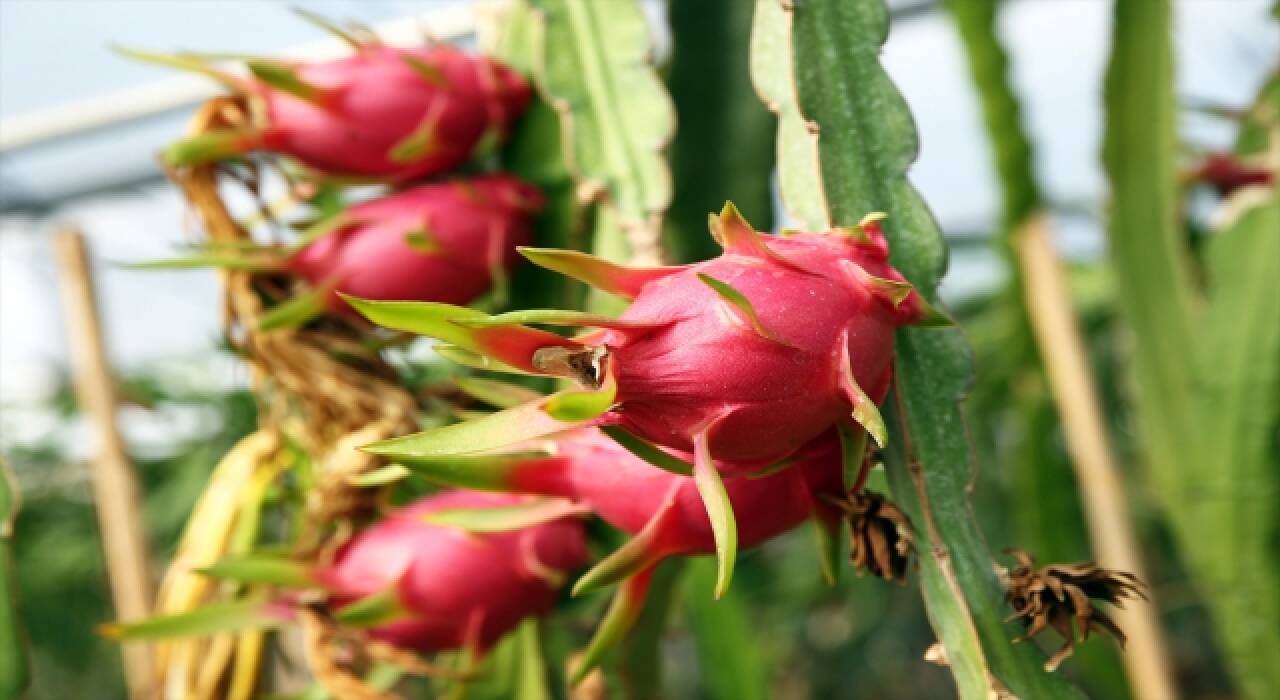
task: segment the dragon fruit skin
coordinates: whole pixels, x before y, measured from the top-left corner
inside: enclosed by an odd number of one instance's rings
[[[329,174],[391,177],[399,181],[443,172],[467,160],[489,128],[504,136],[527,105],[531,94],[526,82],[509,69],[488,58],[471,57],[449,46],[428,48],[368,47],[351,56],[331,61],[293,66],[298,77],[321,92],[315,100],[304,99],[260,82],[254,84],[267,105],[267,126],[259,138],[262,149],[285,153]],[[429,143],[416,158],[396,158],[392,151],[426,121],[435,122]],[[426,66],[438,77],[429,78],[409,63],[415,60]]]
[[[883,399],[892,378],[893,331],[922,315],[920,298],[888,263],[888,247],[877,224],[866,224],[860,237],[839,232],[791,234],[786,237],[759,237],[734,213],[719,220],[720,229],[743,228],[736,237],[755,237],[753,243],[731,246],[716,259],[674,269],[642,286],[620,320],[633,328],[602,329],[579,339],[583,344],[608,348],[617,371],[617,401],[608,420],[655,444],[691,452],[700,433],[707,436],[711,456],[741,465],[761,465],[783,458],[849,414],[851,405]],[[727,284],[748,300],[757,319],[756,328],[721,297],[703,278]]]
[[[305,247],[291,257],[286,266],[289,271],[309,281],[314,287],[331,287],[325,305],[338,312],[349,308],[337,292],[371,299],[439,301],[465,305],[492,287],[494,269],[510,270],[518,261],[516,247],[531,240],[531,215],[543,206],[543,196],[533,187],[507,175],[491,175],[478,178],[422,185],[350,208],[343,216],[351,222]]]
[[[863,273],[899,284],[903,279],[887,263],[887,249],[878,228],[869,226],[866,243],[845,235],[803,233],[762,244],[789,262],[731,250],[715,259],[687,267],[645,285],[620,319],[653,326],[645,329],[606,329],[580,339],[585,344],[609,347],[617,369],[616,419],[623,428],[653,443],[692,452],[697,432],[708,431],[710,454],[729,462],[755,464],[782,459],[850,413],[850,404],[861,400],[841,384],[844,343],[854,381],[877,403],[889,388],[895,327],[912,322],[919,311],[911,296],[896,306],[858,275]],[[729,284],[750,301],[760,322],[776,339],[762,336],[734,313],[700,275]]]
[[[595,429],[587,428],[556,438],[554,457],[528,460],[510,470],[505,484],[511,491],[561,497],[583,503],[602,519],[629,534],[638,534],[658,518],[664,520],[653,550],[654,557],[712,554],[716,552],[711,522],[692,478],[659,469],[635,456]],[[726,478],[725,486],[739,525],[739,548],[748,550],[794,528],[824,508],[824,496],[838,498],[843,494],[840,447],[834,433],[827,433],[797,451],[794,466],[760,478]]]
[[[398,49],[375,43],[357,43],[355,53],[346,57],[310,63],[262,58],[245,59],[251,76],[229,73],[197,54],[164,55],[127,49],[120,52],[135,59],[202,73],[222,83],[240,98],[245,119],[174,142],[164,156],[171,166],[186,166],[237,156],[256,149],[286,154],[324,174],[341,177],[372,178],[398,183],[442,173],[468,160],[479,147],[505,138],[533,95],[525,79],[503,64],[486,57],[469,55],[450,45]]]
[[[566,517],[515,531],[480,535],[423,521],[425,515],[447,509],[505,506],[526,502],[527,496],[452,490],[429,496],[401,509],[356,535],[338,551],[333,564],[315,573],[315,578],[332,592],[331,604],[336,608],[394,588],[402,610],[401,618],[372,627],[370,635],[408,649],[429,652],[473,646],[480,652],[488,648],[525,617],[542,614],[553,608],[558,589],[548,577],[548,572],[569,572],[586,564],[587,554],[583,529],[577,519]]]

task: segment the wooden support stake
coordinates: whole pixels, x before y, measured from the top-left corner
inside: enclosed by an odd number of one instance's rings
[[[1140,545],[1133,528],[1126,491],[1113,458],[1109,440],[1083,342],[1075,320],[1068,286],[1043,214],[1030,217],[1015,235],[1015,252],[1021,270],[1027,307],[1051,390],[1062,421],[1067,447],[1074,465],[1096,559],[1103,566],[1129,571],[1147,582]],[[1141,700],[1171,700],[1177,697],[1171,665],[1154,602],[1133,599],[1114,611],[1113,617],[1128,637],[1124,657],[1133,696]]]
[[[97,442],[91,470],[91,479],[107,571],[117,618],[124,621],[146,618],[151,608],[151,583],[145,530],[142,523],[137,477],[116,423],[117,392],[105,350],[84,236],[73,228],[65,228],[55,235],[53,244],[66,322],[75,389],[81,407],[95,429]],[[131,643],[123,647],[124,667],[130,698],[140,700],[155,698],[151,651],[147,644]]]

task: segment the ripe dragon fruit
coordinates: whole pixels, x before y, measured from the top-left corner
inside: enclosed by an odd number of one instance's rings
[[[511,454],[405,461],[415,472],[437,482],[509,492],[530,493],[567,499],[580,503],[607,522],[632,535],[633,539],[594,567],[574,587],[575,596],[621,580],[615,601],[575,672],[579,678],[592,668],[639,615],[654,568],[667,557],[715,553],[713,526],[692,478],[655,468],[594,428],[583,428],[557,437],[545,445],[530,444],[527,450]],[[829,579],[835,576],[834,550],[841,513],[835,505],[847,492],[843,485],[839,439],[829,431],[794,453],[794,466],[757,478],[728,478],[723,485],[741,527],[738,548],[749,549],[790,530],[812,517],[824,542],[824,572]],[[865,471],[854,480],[853,489],[859,490]]]
[[[584,529],[571,508],[564,507],[544,521],[515,530],[481,534],[430,521],[432,517],[458,510],[492,509],[529,504],[529,496],[449,490],[429,496],[396,511],[360,533],[338,550],[333,564],[313,572],[310,577],[330,592],[329,604],[341,622],[345,611],[360,610],[372,637],[424,653],[464,648],[483,653],[525,617],[549,612],[568,573],[587,563]]]
[[[524,249],[524,254],[534,262],[635,301],[619,318],[555,310],[530,310],[492,316],[448,305],[352,300],[357,309],[378,324],[437,337],[455,346],[445,352],[491,368],[571,378],[583,385],[490,416],[368,446],[367,450],[396,460],[476,453],[587,425],[614,426],[633,437],[694,455],[693,475],[714,527],[720,564],[719,592],[729,583],[736,546],[736,524],[720,477],[771,469],[815,437],[836,425],[850,447],[845,450],[846,471],[861,462],[867,432],[883,447],[888,435],[876,405],[885,396],[891,379],[894,328],[908,323],[933,324],[942,319],[888,263],[888,247],[875,214],[853,227],[772,237],[760,236],[728,203],[719,216],[711,216],[711,232],[726,252],[713,260],[679,267],[625,268],[578,252]],[[595,327],[599,329],[573,339],[521,325],[526,322]]]
[[[519,259],[515,247],[531,241],[531,216],[543,206],[543,196],[533,187],[509,175],[492,175],[423,185],[352,207],[341,214],[330,232],[296,252],[284,264],[285,269],[309,281],[314,287],[328,289],[327,306],[335,312],[348,308],[336,292],[371,299],[436,301],[458,304],[469,303],[503,278]]]
[[[241,77],[216,68],[195,54],[164,56],[135,51],[124,51],[131,57],[202,72],[217,79],[244,99],[249,122],[229,128],[203,133],[173,144],[164,155],[171,165],[189,165],[262,150],[285,154],[328,175],[386,178],[399,182],[444,172],[466,161],[479,146],[505,137],[528,103],[532,92],[523,77],[493,59],[468,55],[446,44],[422,48],[394,48],[372,43],[357,44],[354,55],[334,60],[309,63],[260,58],[246,59],[251,76]]]
[[[216,266],[290,273],[308,281],[313,289],[274,309],[262,322],[262,329],[303,323],[327,309],[336,313],[349,310],[342,293],[372,299],[468,303],[492,287],[501,296],[509,270],[518,262],[517,247],[531,239],[531,218],[545,202],[539,190],[509,175],[498,174],[421,185],[353,206],[305,231],[301,243],[291,247],[262,247],[235,254],[218,252],[181,259],[146,262],[135,266],[142,268],[182,268]]]
[[[585,565],[587,556],[582,506],[560,499],[453,489],[436,493],[399,509],[361,531],[337,550],[331,564],[315,566],[267,554],[225,559],[199,571],[208,577],[272,586],[282,593],[265,599],[256,595],[206,606],[189,612],[99,627],[99,634],[112,639],[163,639],[186,634],[205,634],[287,624],[299,605],[312,606],[319,591],[336,624],[404,649],[427,653],[457,649],[479,657],[523,619],[550,611],[569,573]],[[496,518],[500,526],[479,530],[475,524]]]

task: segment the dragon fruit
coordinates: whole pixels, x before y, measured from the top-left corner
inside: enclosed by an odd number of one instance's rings
[[[587,557],[583,527],[569,508],[562,515],[520,529],[482,534],[431,522],[430,518],[452,511],[509,507],[529,503],[529,496],[449,490],[430,496],[396,511],[354,537],[338,551],[333,564],[312,573],[311,577],[330,592],[329,603],[340,621],[345,611],[362,607],[379,611],[369,630],[370,635],[404,648],[425,652],[464,648],[483,653],[522,619],[550,611],[566,575],[585,564]]]
[[[477,453],[586,425],[613,426],[642,441],[693,454],[693,477],[712,522],[720,563],[719,591],[727,585],[736,548],[736,522],[721,478],[772,469],[833,425],[846,439],[846,473],[861,463],[867,433],[882,447],[888,438],[877,404],[888,391],[892,370],[894,329],[907,323],[932,324],[942,319],[888,263],[888,247],[875,214],[852,227],[774,237],[760,236],[729,203],[718,217],[711,216],[711,233],[726,250],[720,257],[689,266],[628,269],[575,251],[523,250],[534,262],[635,301],[619,318],[555,310],[531,310],[491,316],[442,304],[393,305],[354,300],[355,307],[376,323],[437,337],[454,346],[450,355],[488,356],[490,368],[572,378],[582,385],[490,416],[368,446],[368,450],[397,460]],[[594,327],[599,329],[572,339],[519,324],[527,322]]]
[[[530,216],[541,208],[544,199],[536,189],[509,175],[494,175],[423,185],[352,207],[341,214],[335,229],[293,254],[284,265],[285,269],[328,291],[327,306],[336,312],[348,308],[337,293],[382,300],[426,300],[460,304],[468,303],[496,283],[519,260],[515,247],[531,240]]]
[[[1212,153],[1203,158],[1196,167],[1187,174],[1187,179],[1194,183],[1202,182],[1210,185],[1222,196],[1228,195],[1238,189],[1251,185],[1267,185],[1274,181],[1275,176],[1273,172],[1264,166],[1247,162],[1234,155],[1226,153]]]
[[[215,248],[211,254],[139,263],[140,268],[186,268],[204,266],[223,266],[296,275],[310,283],[312,289],[277,307],[262,319],[262,329],[301,324],[325,311],[341,312],[350,310],[342,295],[385,300],[406,300],[468,303],[492,287],[501,297],[508,271],[518,262],[517,247],[531,239],[531,217],[545,202],[539,190],[509,175],[499,174],[421,185],[359,204],[316,224],[303,235],[303,242],[291,247],[267,246],[246,249],[239,253],[227,253]]]
[[[165,157],[171,165],[189,165],[260,150],[282,153],[329,175],[387,178],[397,182],[442,173],[466,161],[480,145],[504,138],[529,101],[532,92],[525,80],[509,68],[489,58],[469,55],[447,44],[421,48],[395,48],[365,42],[352,55],[334,60],[310,63],[254,58],[246,60],[251,76],[243,77],[220,70],[195,55],[163,56],[128,50],[131,57],[196,70],[211,75],[243,98],[248,116],[247,123],[199,134],[171,145]]]
[[[583,504],[605,521],[635,537],[580,578],[574,588],[575,596],[622,580],[615,604],[578,670],[580,676],[590,669],[640,612],[653,568],[667,557],[715,553],[714,530],[692,478],[653,467],[592,427],[557,436],[543,453],[518,452],[514,454],[407,462],[416,472],[438,482],[501,491],[537,494],[567,499]],[[828,432],[796,452],[794,467],[757,478],[728,478],[723,484],[741,527],[738,549],[749,549],[790,530],[813,517],[826,541],[835,543],[834,529],[842,516],[835,504],[844,497],[839,440]],[[824,557],[824,574],[834,578],[835,563]],[[862,474],[854,482],[853,489],[861,488]],[[835,553],[828,546],[823,554]]]

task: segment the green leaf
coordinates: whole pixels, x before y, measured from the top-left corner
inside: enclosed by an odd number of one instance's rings
[[[579,420],[561,420],[551,415],[570,416],[589,413],[597,407],[604,392],[594,392],[570,390],[551,395],[546,401],[526,404],[468,421],[445,426],[415,434],[374,443],[360,448],[365,451],[412,466],[415,460],[468,455],[497,449],[574,428],[591,422],[595,415]]]
[[[188,166],[238,157],[254,149],[260,144],[261,133],[250,129],[221,129],[206,131],[200,134],[184,138],[174,142],[164,149],[162,157],[165,163],[173,167]]]
[[[827,519],[816,514],[811,520],[814,527],[816,543],[818,550],[820,571],[825,581],[830,585],[838,583],[842,562],[845,561],[842,536],[842,522],[837,519]]]
[[[885,423],[876,404],[858,384],[853,372],[847,341],[841,340],[841,366],[839,380],[839,386],[852,406],[852,417],[875,441],[882,450],[888,443],[888,435]]]
[[[283,329],[291,329],[300,327],[323,314],[327,307],[326,302],[333,289],[334,284],[330,283],[299,293],[287,301],[272,308],[259,319],[258,330],[264,332]]]
[[[641,531],[582,575],[575,583],[571,591],[571,596],[578,597],[636,575],[653,566],[667,556],[662,543],[663,530],[668,526],[669,518],[673,517],[673,501],[668,500],[650,519]]]
[[[400,164],[407,164],[417,162],[432,155],[437,145],[436,135],[442,108],[435,108],[436,104],[441,105],[445,103],[441,100],[437,100],[418,124],[415,129],[394,145],[388,154],[388,158],[393,162]]]
[[[687,462],[674,456],[639,438],[622,428],[615,426],[607,426],[600,429],[607,435],[630,453],[650,464],[666,471],[685,476],[692,476],[693,466]]]
[[[841,446],[843,483],[846,492],[852,491],[856,486],[866,456],[868,436],[868,431],[852,427],[845,420],[836,424]]]
[[[438,87],[447,87],[447,81],[444,74],[440,68],[424,61],[416,56],[409,54],[401,54],[402,60],[416,72],[424,81],[430,85]]]
[[[526,371],[491,358],[454,345],[440,344],[432,348],[439,356],[456,364],[474,369],[500,372],[530,376],[541,376],[540,373]]]
[[[292,11],[301,18],[311,24],[327,32],[346,43],[354,49],[359,50],[367,47],[352,33],[318,13],[299,7],[293,7]]]
[[[583,350],[584,346],[549,332],[515,325],[506,325],[495,328],[469,328],[457,322],[489,318],[486,314],[473,309],[441,303],[406,301],[378,301],[355,298],[344,294],[342,298],[372,322],[388,328],[434,337],[473,353],[486,355],[527,372],[541,373],[532,363],[534,353],[539,349],[547,347],[560,347],[575,351]]]
[[[406,609],[400,600],[397,585],[393,584],[380,592],[360,599],[334,611],[334,619],[341,624],[356,627],[371,627],[399,619],[406,614]]]
[[[437,484],[488,491],[505,491],[513,489],[511,478],[526,462],[550,457],[549,453],[535,452],[521,452],[489,456],[424,457],[418,458],[402,457],[403,466],[418,475]]]
[[[562,274],[601,290],[630,300],[639,294],[645,285],[679,271],[680,267],[629,267],[614,263],[601,257],[577,251],[520,247],[519,252],[536,265]]]
[[[689,262],[715,257],[720,251],[705,230],[706,214],[715,210],[727,199],[740,204],[745,214],[760,230],[767,231],[774,226],[770,180],[774,159],[775,118],[758,100],[747,71],[752,4],[741,0],[700,0],[667,3],[673,44],[667,83],[676,107],[678,127],[669,151],[675,189],[664,232],[664,246],[672,261]]]
[[[617,590],[608,609],[599,624],[592,638],[573,669],[569,682],[571,687],[575,686],[583,680],[589,672],[598,667],[608,653],[612,651],[633,626],[641,613],[653,572],[650,568],[631,575]]]
[[[454,322],[467,327],[479,328],[526,324],[535,324],[622,329],[646,329],[658,327],[666,324],[643,321],[633,321],[620,319],[601,314],[571,310],[549,309],[527,309],[499,314],[485,318],[465,319]]]
[[[257,271],[270,271],[280,269],[280,263],[276,260],[257,259],[245,256],[228,255],[216,253],[206,253],[186,257],[125,264],[125,268],[142,270],[165,269],[195,269],[213,267],[236,270]]]
[[[509,532],[547,523],[564,518],[582,516],[590,512],[583,506],[561,499],[538,499],[529,502],[504,506],[469,508],[458,508],[436,511],[423,516],[423,521],[436,525],[460,529],[475,533],[492,533]]]
[[[251,59],[246,61],[246,65],[251,73],[259,80],[278,90],[285,92],[308,102],[319,103],[325,94],[324,90],[308,83],[297,74],[295,67],[281,61],[266,59]]]
[[[98,627],[98,633],[107,638],[125,640],[157,640],[177,638],[206,636],[228,632],[278,627],[286,623],[290,617],[280,606],[262,598],[250,598],[240,600],[207,604],[192,611],[173,615],[154,617],[135,622],[106,624]]]
[[[356,475],[347,479],[347,483],[360,488],[378,487],[399,481],[410,475],[412,471],[403,465],[397,464],[391,464],[386,466]]]
[[[837,225],[856,225],[868,212],[883,211],[889,215],[883,223],[896,267],[928,301],[936,300],[936,286],[945,269],[946,250],[934,219],[904,175],[918,150],[915,129],[908,108],[878,60],[888,28],[888,11],[882,0],[795,0],[790,36],[785,36],[786,23],[762,25],[761,16],[777,12],[770,0],[759,0],[756,31],[773,34],[756,41],[777,58],[778,46],[790,47],[799,110],[811,123],[809,147],[780,148],[780,180],[793,192],[825,192],[822,211],[808,210],[805,216]],[[935,631],[944,645],[961,698],[987,698],[1007,688],[1020,697],[1051,698],[1079,697],[1064,680],[1046,674],[1040,666],[1042,657],[1028,645],[1012,646],[1003,623],[1002,591],[992,569],[992,559],[965,499],[972,469],[958,402],[966,390],[972,371],[964,341],[957,331],[904,329],[897,332],[895,368],[908,432],[895,437],[887,459],[893,495],[916,524],[917,550],[921,552],[921,586]],[[919,462],[918,482],[908,465]]]
[[[708,286],[738,314],[751,328],[756,334],[765,339],[784,345],[790,346],[772,331],[763,325],[750,301],[739,291],[729,284],[703,273],[697,273],[698,279]]]
[[[209,566],[196,570],[201,574],[215,578],[231,580],[246,583],[255,583],[277,585],[293,588],[311,588],[317,585],[306,566],[301,563],[275,556],[255,555],[224,558]]]
[[[115,52],[125,57],[138,61],[197,73],[208,76],[234,92],[243,92],[245,87],[243,79],[211,64],[208,60],[195,55],[185,54],[160,54],[116,45],[112,47]]]
[[[718,567],[714,595],[716,599],[721,598],[728,589],[734,570],[738,546],[736,521],[732,505],[709,448],[709,437],[710,427],[694,436],[695,460],[693,478],[711,524],[715,544]]]
[[[501,381],[476,377],[456,377],[455,382],[460,390],[466,395],[495,407],[502,409],[512,408],[531,401],[541,399],[543,395],[526,387]]]
[[[560,421],[579,424],[593,420],[608,411],[615,403],[617,391],[616,380],[611,371],[607,373],[605,381],[598,390],[566,390],[550,395],[541,406],[548,415]]]

